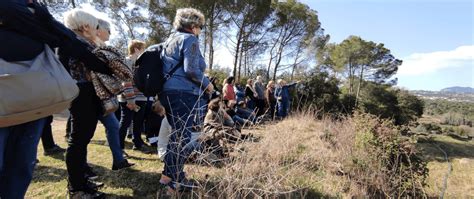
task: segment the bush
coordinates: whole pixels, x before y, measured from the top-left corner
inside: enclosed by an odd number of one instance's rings
[[[353,196],[366,196],[378,198],[384,197],[389,198],[411,197],[415,198],[424,197],[423,193],[423,188],[428,172],[426,165],[419,156],[415,150],[414,144],[410,143],[408,139],[403,139],[397,127],[389,120],[380,119],[373,115],[356,112],[353,117],[348,119],[341,125],[333,123],[326,126],[327,130],[333,134],[333,136],[325,136],[331,138],[330,142],[338,152],[334,152],[338,155],[341,173],[349,178],[351,185],[350,189]]]

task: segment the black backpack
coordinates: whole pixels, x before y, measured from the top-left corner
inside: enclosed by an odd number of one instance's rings
[[[163,67],[163,63],[161,57],[161,53],[163,49],[164,45],[162,44],[158,44],[150,46],[146,49],[144,53],[139,56],[135,63],[134,70],[134,83],[138,90],[143,93],[147,97],[154,97],[162,92],[165,81],[169,79],[173,74],[183,63],[183,59],[175,66],[172,69],[168,74],[164,74]]]

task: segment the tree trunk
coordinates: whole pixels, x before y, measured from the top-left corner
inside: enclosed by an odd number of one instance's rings
[[[359,82],[357,92],[356,94],[355,107],[357,107],[359,99],[359,95],[361,86],[363,80],[363,76],[364,66],[361,66],[361,70],[359,76]]]
[[[277,55],[277,58],[274,68],[273,80],[276,80],[276,76],[277,70],[281,61],[283,50],[283,46],[284,45],[280,44]]]
[[[76,9],[76,5],[75,0],[71,0],[69,1],[74,9],[75,7]]]
[[[233,73],[234,79],[235,77],[237,81],[235,82],[239,82],[240,80],[237,75],[237,70],[238,58],[240,51],[241,39],[242,35],[242,27],[241,27],[238,33],[236,45],[236,48],[234,58],[234,64]]]

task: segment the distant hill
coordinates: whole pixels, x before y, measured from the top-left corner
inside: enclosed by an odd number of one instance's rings
[[[440,92],[444,92],[457,93],[474,93],[474,88],[468,87],[464,87],[454,86],[456,87],[451,87],[445,88],[440,90]]]

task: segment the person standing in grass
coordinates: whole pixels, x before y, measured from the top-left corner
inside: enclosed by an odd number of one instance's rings
[[[288,111],[290,102],[290,97],[289,89],[293,87],[297,84],[297,82],[287,85],[285,80],[279,79],[277,82],[277,84],[274,95],[277,100],[277,114],[280,118],[284,118],[288,115]]]
[[[206,65],[204,58],[199,48],[199,42],[198,37],[202,29],[205,22],[204,15],[198,10],[191,8],[177,9],[173,25],[176,31],[165,42],[165,47],[161,55],[163,62],[163,69],[165,74],[169,73],[175,66],[179,67],[164,84],[163,91],[160,96],[161,104],[165,107],[167,119],[173,130],[171,134],[164,160],[164,169],[159,183],[166,185],[169,191],[183,191],[192,189],[195,185],[185,177],[184,168],[184,163],[190,152],[184,150],[186,145],[190,142],[193,125],[203,125],[201,124],[193,124],[197,113],[201,99],[205,92],[211,95],[214,89],[208,78],[204,76]]]

